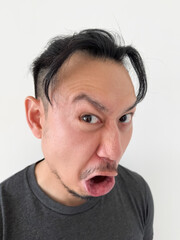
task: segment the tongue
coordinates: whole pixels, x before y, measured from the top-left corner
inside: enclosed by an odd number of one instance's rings
[[[111,191],[114,186],[115,182],[115,181],[114,177],[98,176],[95,177],[86,181],[85,182],[85,186],[86,190],[90,196],[92,196],[96,197],[104,195]]]

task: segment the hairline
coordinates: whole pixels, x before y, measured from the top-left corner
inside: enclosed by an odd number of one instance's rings
[[[124,60],[126,57],[125,55],[124,58],[120,60],[117,60],[111,57],[105,56],[94,56],[92,53],[85,49],[86,50],[77,50],[75,51],[71,54],[68,57],[58,69],[56,73],[52,78],[49,87],[49,101],[45,93],[43,86],[42,87],[40,96],[36,97],[41,99],[43,103],[45,111],[49,110],[48,109],[48,104],[52,105],[52,101],[54,93],[59,86],[60,86],[62,79],[59,79],[58,76],[59,73],[71,58],[72,57],[76,54],[81,53],[79,54],[83,54],[86,56],[90,58],[95,59],[102,61],[108,61],[106,60],[116,63],[118,63],[125,67],[126,70],[128,71],[127,67]],[[45,69],[41,69],[41,72],[43,72],[43,76],[38,77],[40,78],[44,78],[40,81],[43,81],[50,69],[50,67],[49,67]]]

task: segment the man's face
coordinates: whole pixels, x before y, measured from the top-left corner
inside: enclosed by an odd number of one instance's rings
[[[132,133],[132,118],[135,108],[129,109],[134,105],[136,98],[131,80],[126,69],[120,64],[110,60],[106,60],[96,59],[81,53],[76,53],[67,61],[59,72],[57,76],[60,82],[59,85],[53,93],[51,98],[52,106],[49,104],[47,112],[42,121],[42,147],[45,159],[49,168],[59,179],[59,183],[66,191],[68,189],[81,196],[92,196],[96,197],[106,194],[113,188],[118,164],[130,140]]]

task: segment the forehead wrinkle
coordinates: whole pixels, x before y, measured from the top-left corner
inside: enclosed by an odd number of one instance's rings
[[[88,102],[92,105],[97,109],[103,112],[109,112],[108,108],[103,105],[104,104],[99,103],[99,102],[88,95],[84,93],[82,93],[80,94],[75,97],[74,98],[72,102],[75,103],[73,102],[77,102],[83,100],[84,100]]]

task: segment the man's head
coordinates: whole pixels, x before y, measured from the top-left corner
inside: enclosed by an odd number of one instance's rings
[[[147,83],[143,64],[140,56],[136,50],[129,46],[118,46],[113,36],[106,32],[101,30],[85,30],[76,35],[65,37],[56,38],[34,63],[33,70],[36,99],[29,96],[26,100],[26,107],[27,119],[30,127],[35,136],[42,139],[42,149],[45,157],[46,167],[50,171],[46,175],[46,183],[48,177],[52,179],[53,184],[56,182],[57,189],[63,189],[67,197],[72,197],[70,204],[73,204],[73,198],[79,197],[83,198],[91,196],[95,197],[103,195],[109,192],[113,187],[115,182],[114,178],[117,174],[117,166],[130,140],[132,132],[132,117],[135,111],[135,107],[145,96]],[[124,65],[124,60],[128,57],[137,75],[139,82],[139,91],[136,97],[134,90],[129,74]]]
[[[139,54],[135,49],[130,46],[126,46],[118,45],[117,37],[103,30],[97,29],[89,29],[80,32],[71,36],[63,36],[57,37],[50,41],[48,46],[46,50],[35,60],[32,66],[34,80],[35,94],[35,98],[42,98],[45,96],[50,103],[50,98],[49,94],[56,87],[56,83],[59,84],[59,79],[57,79],[57,73],[66,61],[74,54],[79,51],[86,53],[91,56],[98,59],[109,59],[119,63],[124,64],[125,63],[124,59],[128,57],[138,77],[139,83],[139,91],[137,97],[137,103],[141,101],[144,97],[146,93],[146,89],[147,85],[146,81],[146,77],[143,64],[141,58]]]

